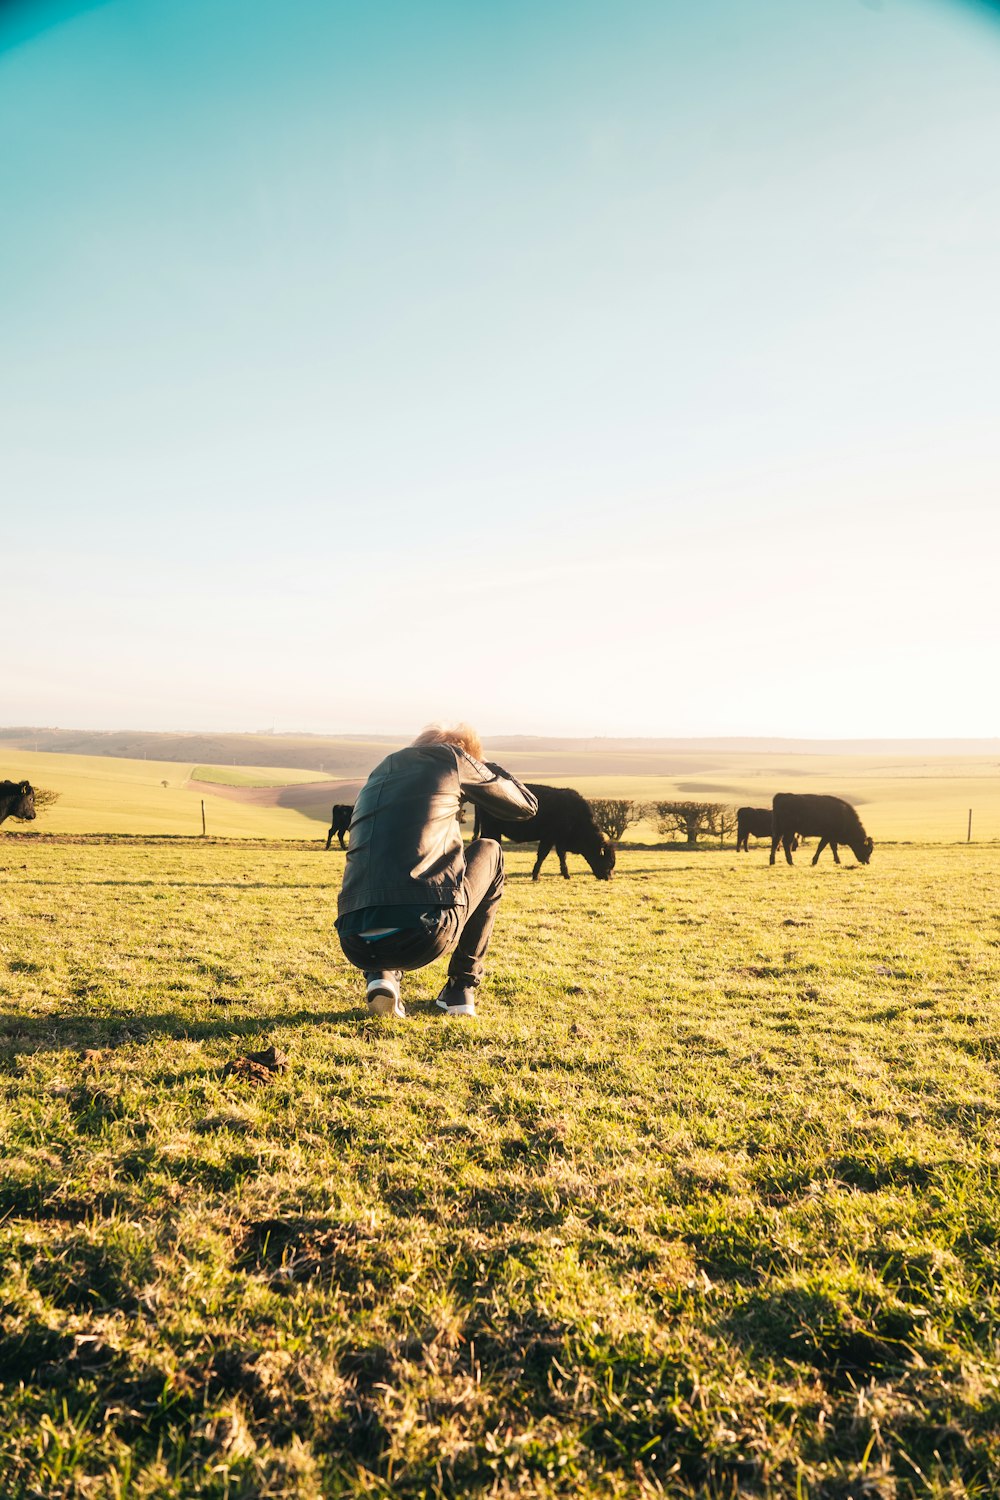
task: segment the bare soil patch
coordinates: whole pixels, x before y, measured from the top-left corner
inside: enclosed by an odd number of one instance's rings
[[[300,809],[313,809],[321,804],[331,806],[336,802],[353,803],[362,784],[359,780],[332,780],[266,787],[241,787],[190,779],[186,784],[189,789],[203,795],[215,796],[239,803],[265,807],[276,807]]]

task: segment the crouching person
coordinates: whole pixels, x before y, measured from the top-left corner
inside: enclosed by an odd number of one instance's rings
[[[528,819],[538,810],[535,796],[496,764],[483,763],[480,739],[468,725],[432,726],[421,733],[411,746],[388,755],[372,772],[355,803],[336,925],[346,959],[366,974],[368,1007],[372,1014],[405,1016],[400,996],[401,972],[419,969],[451,951],[447,981],[436,1003],[448,1015],[475,1016],[475,990],[479,985],[504,882],[503,858],[499,842],[481,838],[464,847],[458,818],[464,798],[506,820]]]

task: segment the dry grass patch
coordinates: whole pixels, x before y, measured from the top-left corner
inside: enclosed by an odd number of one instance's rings
[[[0,1473],[5,1496],[529,1496],[967,1497],[1000,1493],[1000,1148],[1000,950],[998,856],[992,849],[883,849],[871,868],[768,869],[762,858],[625,852],[613,882],[528,880],[531,854],[515,852],[480,1022],[466,1027],[434,1012],[438,973],[408,977],[406,1024],[372,1021],[330,931],[343,856],[310,850],[140,845],[0,847],[0,1108],[7,1154],[0,1184]],[[223,1066],[274,1047],[289,1060],[260,1087]]]

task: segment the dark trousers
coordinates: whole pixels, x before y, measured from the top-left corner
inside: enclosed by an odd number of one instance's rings
[[[503,855],[499,843],[488,839],[476,839],[465,850],[466,872],[463,888],[466,906],[440,909],[436,931],[430,931],[422,924],[382,938],[364,939],[358,936],[340,935],[341,946],[348,961],[364,971],[368,980],[386,974],[420,969],[454,948],[448,970],[448,980],[458,986],[477,986],[480,982],[504,883]]]

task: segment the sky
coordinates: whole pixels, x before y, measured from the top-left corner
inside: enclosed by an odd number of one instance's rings
[[[5,644],[0,723],[97,727],[403,733],[435,718],[469,718],[485,733],[868,737],[997,735],[998,549],[1000,522],[1000,8],[948,0],[339,0],[27,0],[0,8],[0,626]]]

